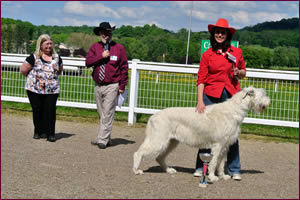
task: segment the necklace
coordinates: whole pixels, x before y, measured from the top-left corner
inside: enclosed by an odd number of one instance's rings
[[[222,53],[224,52],[220,49],[217,50],[221,53],[219,54],[222,54],[224,57],[225,53]]]
[[[52,61],[52,57],[45,54],[42,54],[43,61],[44,60],[48,62]]]

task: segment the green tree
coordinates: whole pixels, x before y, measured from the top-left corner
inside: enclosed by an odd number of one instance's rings
[[[183,41],[187,41],[188,37],[188,30],[187,30],[183,28],[181,28],[175,35],[176,38]]]
[[[236,34],[234,35],[233,40],[239,41],[248,67],[268,68],[273,65],[288,67],[299,67],[299,18],[293,18],[270,23],[268,22],[237,30]],[[185,63],[188,33],[186,29],[182,28],[177,33],[160,28],[155,25],[133,26],[123,26],[115,29],[113,36],[114,40],[124,45],[127,51],[128,59],[138,58],[144,61],[148,61],[178,63]],[[32,40],[35,42],[41,34],[49,34],[52,38],[57,47],[60,43],[64,43],[71,47],[77,48],[81,48],[87,51],[94,42],[99,41],[99,37],[93,34],[93,28],[86,25],[80,26],[35,26],[28,22],[6,18],[1,18],[1,31],[2,35],[1,42],[2,52],[19,53],[24,52],[31,53],[35,48],[35,43],[32,44],[28,42]],[[189,48],[189,59],[198,64],[200,59],[201,41],[204,39],[209,39],[210,35],[207,30],[200,32],[191,32]]]
[[[58,45],[62,43],[66,43],[67,40],[69,36],[68,34],[61,33],[59,34],[52,34],[51,37],[53,41],[54,44]]]
[[[120,38],[127,37],[133,37],[134,35],[133,27],[128,25],[129,26],[124,26],[124,25],[120,27],[118,31],[114,31],[117,33],[115,34],[114,32],[115,36],[116,36]]]
[[[82,33],[71,33],[67,40],[66,39],[66,43],[69,47],[78,48],[83,48],[87,53],[89,49],[92,44],[98,41],[99,41],[99,37],[95,35],[93,35]]]
[[[173,63],[179,63],[185,58],[186,54],[186,43],[180,40],[172,39],[168,39],[168,48],[166,54],[166,62]]]
[[[149,51],[148,46],[145,45],[142,41],[138,40],[133,39],[136,41],[130,43],[129,46],[130,57],[133,59],[139,59],[143,61],[146,61],[147,59],[148,51],[148,49]]]
[[[252,68],[268,68],[271,66],[273,58],[273,53],[271,49],[270,48],[262,47],[259,45],[251,45],[249,46],[242,46],[241,48],[243,52],[243,56],[246,63],[247,63],[247,67]]]
[[[4,40],[6,41],[5,48],[5,52],[10,53],[15,53],[13,40],[15,33],[14,28],[15,30],[15,25],[11,24],[7,26],[6,34],[6,38]]]
[[[288,66],[289,60],[287,54],[288,49],[285,47],[278,47],[274,49],[274,55],[273,64],[276,66]]]
[[[296,68],[297,67],[298,69],[299,65],[299,49],[294,47],[289,47],[287,48],[288,54],[287,52],[288,60],[289,60],[288,67],[292,67]]]
[[[130,60],[134,59],[132,52],[133,50],[131,44],[135,43],[136,41],[136,39],[128,37],[123,37],[120,39],[118,39],[115,41],[121,44],[125,47],[127,55],[128,60]]]

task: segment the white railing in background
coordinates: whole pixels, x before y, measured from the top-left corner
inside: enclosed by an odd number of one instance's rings
[[[129,61],[129,83],[127,87],[129,92],[127,101],[121,108],[117,107],[117,111],[128,112],[128,124],[131,125],[136,122],[137,114],[153,114],[167,107],[195,107],[197,102],[197,92],[196,83],[198,66],[194,65],[142,62],[138,60]],[[267,93],[271,99],[271,105],[261,116],[250,112],[243,123],[261,124],[279,126],[295,127],[299,128],[299,72],[273,70],[247,69],[247,77],[240,81],[242,87],[252,86],[265,88]],[[94,94],[94,84],[91,75],[91,68],[85,68],[85,58],[78,58],[62,57],[64,65],[64,70],[63,74],[60,78],[61,93],[57,105],[61,106],[96,109]],[[19,68],[28,55],[10,54],[2,53],[1,58],[1,101],[12,101],[29,103],[27,96],[24,89],[25,81],[25,77],[19,73]]]

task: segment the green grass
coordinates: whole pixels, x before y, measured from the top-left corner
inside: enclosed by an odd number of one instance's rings
[[[196,107],[197,89],[195,85],[196,81],[196,77],[190,74],[170,73],[159,73],[159,78],[156,84],[156,72],[142,72],[140,74],[140,79],[138,92],[139,96],[138,98],[137,107],[147,108],[162,109],[168,107]],[[299,112],[298,105],[298,95],[299,89],[298,82],[289,81],[267,82],[263,79],[257,79],[255,80],[246,78],[241,81],[241,88],[251,86],[259,88],[265,88],[267,94],[271,99],[271,104],[264,114],[262,118],[267,119],[293,121],[297,121]],[[247,117],[256,118],[261,118],[262,116],[254,113],[249,113]]]
[[[138,90],[137,107],[153,109],[163,109],[167,107],[192,107],[196,106],[197,100],[196,76],[191,74],[173,73],[144,71],[140,71]],[[271,98],[271,104],[262,118],[289,121],[298,121],[299,109],[298,101],[299,95],[299,83],[296,81],[266,81],[263,79],[250,79],[246,78],[240,81],[242,88],[250,86],[265,88],[269,97]],[[94,84],[90,75],[90,70],[83,70],[84,76],[60,76],[60,82],[61,92],[59,98],[60,101],[65,101],[95,104],[94,93]],[[27,97],[24,89],[25,81],[25,76],[20,76],[20,72],[11,72],[1,71],[1,95],[23,97]],[[262,116],[253,113],[249,113],[247,117],[256,118],[261,118]],[[123,106],[128,106],[128,98],[127,101]],[[127,87],[128,89],[130,86],[130,81]]]
[[[280,127],[274,126],[257,125],[247,124],[243,124],[241,128],[241,136],[242,138],[259,140],[281,142],[286,142],[299,143],[299,128]],[[57,107],[57,119],[68,121],[82,122],[91,123],[98,123],[99,118],[96,110],[92,109],[85,109],[66,107]],[[9,113],[31,117],[31,108],[30,104],[22,103],[9,102],[1,101],[1,112]],[[137,126],[145,127],[148,120],[151,115],[141,114],[137,114]],[[127,123],[128,119],[128,113],[124,112],[116,112],[115,121]]]
[[[141,108],[158,109],[163,109],[167,107],[195,107],[197,102],[197,93],[196,82],[197,76],[193,74],[173,73],[162,72],[140,71],[139,76],[138,90],[137,107]],[[255,114],[250,112],[247,117],[289,121],[294,121],[298,122],[299,110],[299,81],[265,81],[265,79],[244,78],[241,82],[241,88],[251,86],[265,88],[269,97],[271,98],[271,104],[265,112],[263,116]],[[91,77],[91,69],[83,69],[83,76],[72,76],[68,75],[60,77],[60,82],[61,92],[59,98],[60,101],[71,101],[83,103],[95,104],[94,89],[94,83]],[[1,70],[1,95],[10,96],[27,97],[24,87],[25,83],[25,77],[20,75],[19,71],[11,72]],[[277,137],[289,140],[298,140],[298,129],[267,126],[263,126],[262,130],[256,125],[243,125],[242,133],[249,133],[262,136]],[[74,120],[78,119],[86,121],[98,121],[98,115],[96,110],[92,110],[66,107],[57,107],[58,118],[65,120]],[[5,102],[1,101],[1,107],[10,112],[19,112],[26,113],[31,112],[31,108],[29,104]],[[127,122],[127,117],[128,113],[120,112],[116,112],[116,120]],[[138,123],[143,124],[147,122],[149,115],[143,114],[137,114]],[[128,106],[128,98],[124,106]],[[130,88],[130,80],[127,87]]]
[[[247,135],[248,134],[259,136],[263,136],[265,140],[268,140],[282,142],[286,142],[299,143],[299,128],[283,127],[277,126],[259,125],[247,124],[243,124],[241,128],[243,134]]]
[[[299,67],[287,67],[277,66],[273,66],[267,69],[273,70],[277,70],[292,71],[299,71]]]

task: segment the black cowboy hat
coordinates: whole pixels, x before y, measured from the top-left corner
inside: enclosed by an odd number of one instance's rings
[[[108,23],[110,22],[103,22],[99,24],[99,27],[95,27],[94,30],[93,30],[96,35],[99,35],[99,31],[102,30],[112,30],[112,32],[115,28],[115,25],[114,27],[110,27],[112,26]]]

